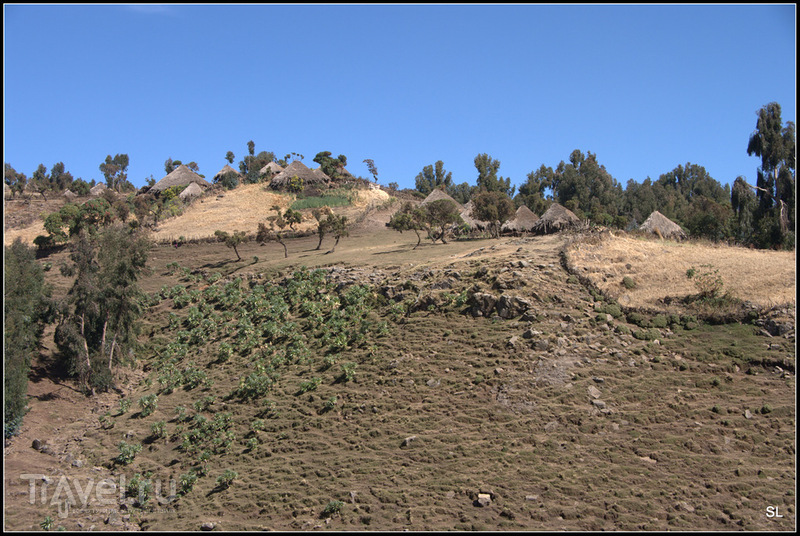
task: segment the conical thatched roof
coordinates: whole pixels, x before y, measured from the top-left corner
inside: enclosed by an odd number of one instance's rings
[[[102,194],[107,188],[107,187],[105,183],[99,183],[92,187],[89,192],[91,196],[97,196],[102,195]]]
[[[522,205],[517,210],[514,217],[502,226],[501,230],[505,232],[528,232],[532,230],[533,226],[540,218],[526,206]]]
[[[327,182],[331,181],[331,177],[327,175],[324,171],[321,170],[321,168],[316,168],[311,171],[321,180]]]
[[[658,211],[654,211],[639,228],[640,230],[656,234],[663,238],[682,239],[686,238],[686,234],[679,225],[669,219]]]
[[[182,164],[150,188],[149,192],[160,192],[174,186],[187,186],[193,182],[204,188],[211,186],[210,183],[184,165]]]
[[[548,234],[560,231],[578,225],[581,221],[574,213],[557,203],[553,203],[541,217],[533,225],[531,229],[535,234]]]
[[[489,222],[478,220],[472,217],[471,215],[473,207],[473,202],[470,200],[463,208],[460,214],[463,221],[473,229],[483,230],[489,228]]]
[[[192,182],[179,194],[179,198],[186,201],[194,197],[202,196],[203,190],[196,182]]]
[[[215,183],[222,179],[225,176],[229,174],[234,174],[241,179],[241,174],[229,165],[227,163],[213,178],[213,182]]]
[[[278,174],[285,169],[275,162],[268,162],[265,166],[261,168],[260,173],[263,175],[267,173],[271,173],[274,175]]]
[[[72,199],[74,199],[78,197],[75,193],[68,189],[67,189],[63,192],[63,196],[71,200]]]
[[[446,199],[452,201],[457,207],[461,212],[464,207],[456,201],[443,190],[438,188],[436,188],[419,204],[422,205],[435,201],[442,199]]]
[[[12,191],[8,184],[4,182],[4,198],[9,200],[12,196]]]
[[[276,189],[285,188],[289,183],[292,177],[296,176],[302,180],[304,185],[323,183],[327,181],[323,177],[327,177],[324,173],[320,176],[306,166],[300,160],[296,160],[291,163],[282,171],[273,178],[270,183],[270,187]]]

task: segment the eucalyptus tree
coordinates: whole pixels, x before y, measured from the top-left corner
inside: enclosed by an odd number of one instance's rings
[[[437,188],[449,189],[452,184],[452,172],[447,172],[444,168],[443,161],[439,160],[432,165],[425,166],[415,179],[416,190],[423,194],[428,194]]]

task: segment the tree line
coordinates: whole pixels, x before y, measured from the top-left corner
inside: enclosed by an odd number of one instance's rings
[[[770,103],[758,111],[756,127],[748,142],[747,153],[762,158],[755,184],[749,184],[743,176],[735,178],[732,186],[719,184],[701,165],[689,163],[677,167],[653,180],[649,177],[639,184],[632,179],[623,187],[598,160],[597,155],[576,149],[554,168],[543,164],[529,174],[517,190],[509,179],[499,175],[500,162],[487,154],[478,154],[473,161],[478,175],[474,186],[466,182],[456,183],[441,161],[424,167],[415,179],[415,190],[425,196],[438,187],[461,204],[478,200],[485,211],[503,213],[500,198],[512,199],[515,207],[524,205],[541,215],[553,201],[563,205],[579,217],[600,225],[626,229],[637,228],[654,210],[660,212],[683,227],[690,236],[763,248],[795,248],[795,127],[792,121],[782,124],[780,104]],[[397,223],[400,227],[409,226],[408,211]],[[487,204],[486,191],[500,195],[492,202]],[[425,219],[423,214],[416,214],[418,222]]]

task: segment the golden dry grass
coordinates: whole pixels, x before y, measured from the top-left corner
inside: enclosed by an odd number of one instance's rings
[[[622,305],[636,307],[653,307],[660,298],[689,296],[698,292],[694,282],[687,278],[686,271],[693,267],[699,272],[717,270],[723,281],[723,290],[740,299],[747,300],[761,306],[769,306],[795,303],[796,281],[796,252],[756,250],[737,247],[686,242],[666,241],[627,237],[608,236],[596,243],[575,243],[569,250],[570,261],[601,290],[617,298]],[[624,276],[632,277],[637,286],[633,289],[627,289],[621,284]]]

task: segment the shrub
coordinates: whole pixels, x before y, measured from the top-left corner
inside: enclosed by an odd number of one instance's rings
[[[652,326],[656,328],[666,328],[668,324],[668,320],[666,316],[664,315],[656,315],[652,320]]]
[[[334,515],[340,514],[342,507],[343,509],[344,504],[342,501],[332,500],[326,506],[321,515],[324,518],[332,517]]]
[[[122,440],[118,446],[119,451],[119,455],[115,458],[116,462],[122,465],[127,465],[132,463],[137,453],[141,451],[141,445],[137,445],[129,444]]]
[[[715,298],[721,293],[723,286],[723,282],[722,278],[719,274],[719,270],[715,268],[710,264],[704,264],[700,266],[705,270],[699,272],[694,266],[687,270],[686,274],[687,278],[692,279],[697,289],[701,299],[711,298]]]
[[[217,486],[223,489],[227,489],[233,483],[234,479],[238,477],[238,472],[228,469],[221,474],[216,480]]]
[[[152,394],[141,397],[138,402],[141,409],[141,416],[146,417],[153,413],[157,407],[158,398],[156,394]]]
[[[152,436],[156,438],[160,438],[165,436],[165,421],[158,421],[152,424],[151,429]]]
[[[199,476],[193,471],[180,475],[179,480],[179,486],[180,486],[178,491],[181,495],[185,495],[191,491]]]
[[[656,328],[652,328],[637,330],[633,332],[633,337],[640,340],[654,340],[660,337],[660,333]]]
[[[646,318],[643,314],[633,311],[626,315],[626,319],[628,323],[633,324],[639,327],[644,328],[648,328],[652,327],[650,320]]]
[[[636,288],[637,284],[636,283],[631,277],[627,276],[623,277],[623,278],[621,283],[623,287],[630,290]]]

